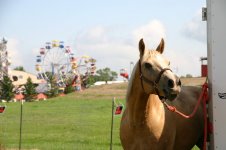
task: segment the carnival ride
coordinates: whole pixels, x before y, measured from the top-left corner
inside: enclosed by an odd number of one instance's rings
[[[125,68],[121,69],[120,70],[120,76],[121,76],[126,79],[128,80],[129,79],[129,75],[127,71],[127,69],[123,69]]]
[[[54,76],[55,79],[58,87],[63,87],[63,88],[71,84],[72,85],[77,81],[75,80],[80,80],[81,76],[83,79],[87,79],[89,75],[93,75],[95,72],[96,68],[95,63],[97,61],[89,56],[83,55],[85,56],[76,57],[72,51],[71,47],[69,46],[65,46],[63,41],[60,41],[54,40],[51,42],[46,42],[45,48],[40,48],[39,54],[36,58],[36,66],[35,66],[37,73],[37,75],[39,79],[44,79],[48,84],[50,81],[50,76]]]

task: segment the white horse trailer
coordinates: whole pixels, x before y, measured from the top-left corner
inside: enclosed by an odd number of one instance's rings
[[[208,13],[203,13],[204,21],[206,16],[207,23],[207,32],[208,66],[208,71],[209,91],[210,97],[208,113],[209,112],[210,121],[213,125],[213,134],[210,135],[210,147],[209,145],[210,150],[226,150],[226,0],[207,0],[207,9],[202,9]]]

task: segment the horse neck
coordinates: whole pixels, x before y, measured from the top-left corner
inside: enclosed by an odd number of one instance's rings
[[[130,82],[127,94],[127,107],[129,115],[128,114],[129,118],[130,124],[134,126],[139,126],[145,124],[147,117],[148,115],[149,117],[148,118],[155,118],[151,115],[156,115],[156,113],[161,113],[163,110],[162,104],[157,95],[151,94],[151,95],[146,93],[144,87],[143,89],[141,81],[142,82],[140,78],[140,74],[139,65],[136,65],[135,72],[134,72]]]
[[[136,69],[131,78],[129,85],[130,87],[128,88],[127,97],[127,108],[128,110],[130,123],[135,126],[136,125],[142,124],[145,122],[145,118],[146,110],[149,94],[145,93],[144,88],[143,90],[141,83],[142,85],[139,75],[140,77],[139,65],[137,64],[135,69]]]

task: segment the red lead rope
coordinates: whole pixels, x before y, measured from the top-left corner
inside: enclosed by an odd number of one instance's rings
[[[200,96],[193,111],[190,115],[186,115],[183,113],[177,110],[177,108],[173,106],[168,105],[165,101],[162,101],[163,103],[167,108],[167,109],[180,115],[183,117],[188,119],[193,117],[197,111],[198,108],[202,100],[203,104],[203,108],[204,120],[204,135],[203,150],[206,150],[206,146],[207,134],[207,116],[206,103],[208,99],[208,86],[207,82],[205,82],[202,87],[202,91]]]

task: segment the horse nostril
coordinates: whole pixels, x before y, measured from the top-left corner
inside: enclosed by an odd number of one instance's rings
[[[181,80],[179,78],[177,84],[179,86],[181,86]]]
[[[168,82],[168,86],[169,88],[173,88],[174,86],[174,81],[171,79],[169,79]]]

